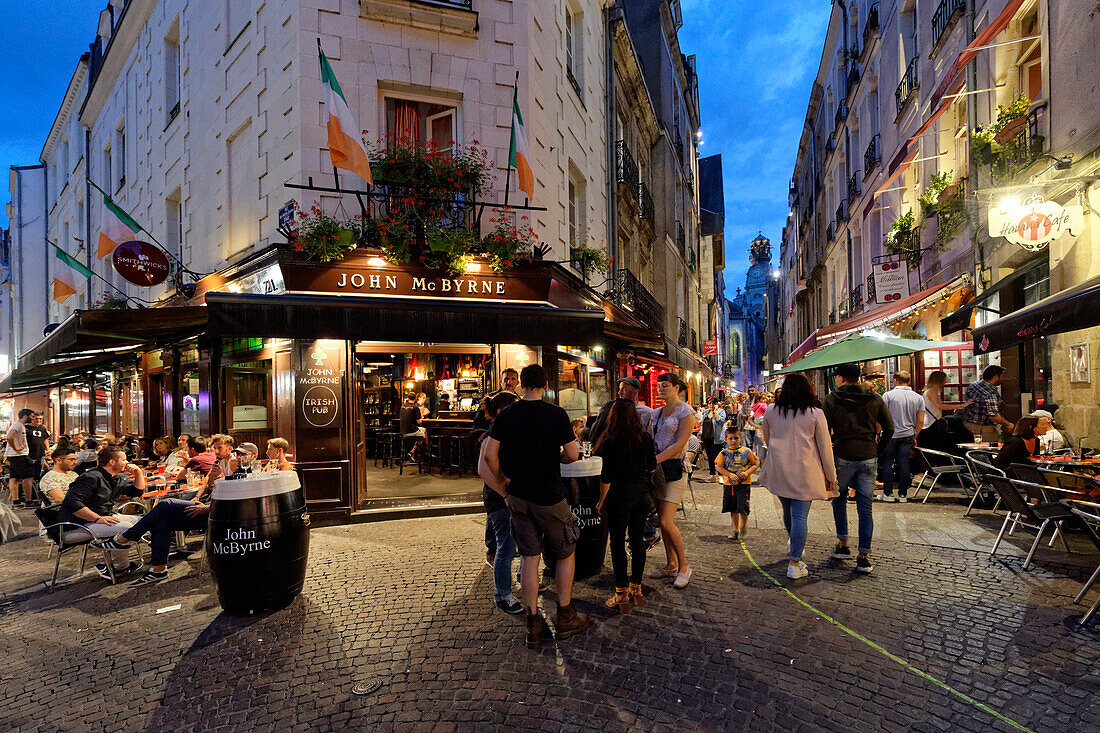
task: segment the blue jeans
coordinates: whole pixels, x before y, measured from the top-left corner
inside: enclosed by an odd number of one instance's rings
[[[873,530],[872,504],[875,477],[877,472],[877,459],[851,460],[836,458],[836,468],[840,497],[831,501],[838,540],[848,541],[847,494],[850,487],[856,490],[856,503],[859,526],[858,530],[859,540],[858,553],[865,554],[870,552]]]
[[[893,493],[896,478],[899,497],[906,497],[912,478],[912,474],[910,466],[910,458],[914,441],[913,435],[899,438],[892,438],[882,456],[883,493],[890,497]]]
[[[495,550],[493,574],[494,578],[494,592],[496,596],[508,596],[512,591],[511,568],[516,549],[512,536],[510,510],[506,507],[487,514],[487,526],[491,527],[495,543]]]
[[[762,430],[755,433],[752,449],[761,464],[762,464],[766,457],[767,452],[767,448],[764,443]]]
[[[151,565],[166,565],[172,540],[172,533],[176,531],[187,531],[207,528],[208,517],[206,513],[193,517],[185,514],[184,510],[189,507],[198,506],[194,502],[171,498],[167,498],[160,501],[134,525],[121,534],[128,540],[137,541],[147,532],[151,532]]]
[[[808,515],[812,501],[806,500],[797,500],[779,496],[783,509],[783,517],[784,525],[790,538],[790,546],[789,559],[793,562],[800,562],[806,540],[808,527]]]

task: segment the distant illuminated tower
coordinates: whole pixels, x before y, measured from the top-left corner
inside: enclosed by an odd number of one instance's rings
[[[770,240],[762,235],[761,231],[756,238],[750,243],[750,262],[754,264],[759,263],[770,264],[771,256],[771,251]]]
[[[744,290],[738,289],[736,296],[729,301],[729,314],[731,350],[730,362],[735,381],[740,390],[750,385],[763,385],[761,372],[764,368],[764,335],[767,323],[766,307],[768,290],[772,285],[771,241],[760,233],[750,244],[750,265],[746,277]]]

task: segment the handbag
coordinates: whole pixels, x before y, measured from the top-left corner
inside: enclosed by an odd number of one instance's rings
[[[671,483],[679,480],[683,477],[684,467],[682,458],[675,458],[662,461],[660,465],[661,471],[666,482]]]

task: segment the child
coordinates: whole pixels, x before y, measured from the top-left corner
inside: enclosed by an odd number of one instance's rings
[[[736,541],[743,538],[747,530],[747,525],[752,477],[759,467],[759,462],[756,456],[749,448],[741,446],[741,433],[735,428],[727,428],[725,432],[725,446],[716,458],[715,463],[716,469],[724,485],[722,512],[731,514],[732,529],[729,535],[730,539]]]

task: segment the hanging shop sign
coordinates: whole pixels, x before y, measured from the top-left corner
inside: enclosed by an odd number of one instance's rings
[[[880,304],[888,304],[910,296],[908,267],[904,261],[890,261],[873,264],[873,274],[875,289],[875,303]]]
[[[296,376],[296,394],[298,402],[298,413],[302,420],[301,427],[334,429],[340,426],[343,375],[345,371],[343,341],[318,340],[302,343],[300,368]]]
[[[170,262],[161,248],[147,242],[132,240],[118,245],[113,252],[112,261],[114,268],[126,281],[139,286],[150,287],[158,285],[166,280],[170,272]]]
[[[1035,193],[1025,198],[1021,206],[1012,201],[1002,202],[1001,207],[990,207],[988,214],[988,230],[991,237],[1003,237],[1027,250],[1038,251],[1065,232],[1075,235],[1084,230],[1084,211],[1081,205],[1062,206]]]
[[[703,356],[718,356],[718,349],[717,340],[704,340],[703,345]]]

